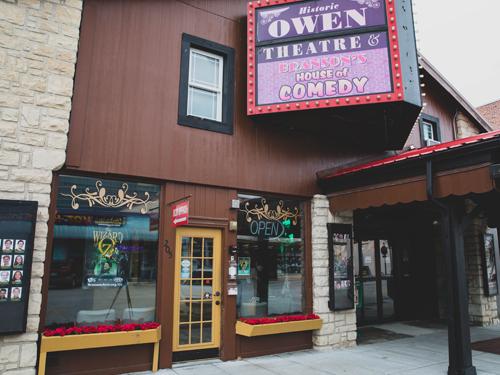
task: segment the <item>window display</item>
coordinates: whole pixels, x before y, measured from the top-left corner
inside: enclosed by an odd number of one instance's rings
[[[240,207],[238,218],[238,317],[257,317],[287,314],[302,313],[304,308],[304,288],[303,265],[304,244],[302,229],[302,212],[300,202],[292,200],[244,195],[240,195]]]
[[[491,232],[483,234],[483,248],[482,261],[483,273],[484,291],[486,296],[494,296],[498,295],[498,287],[497,274],[495,254],[495,236]]]
[[[18,333],[25,332],[27,317],[31,269],[31,262],[33,250],[33,242],[38,202],[0,200],[0,318],[0,333]]]
[[[63,325],[89,325],[103,323],[129,322],[140,323],[155,320],[155,308],[159,207],[159,186],[148,184],[95,179],[86,177],[60,176],[55,224],[46,319],[46,326]]]
[[[352,226],[347,224],[328,224],[328,234],[329,238],[328,242],[329,250],[329,282],[330,294],[329,309],[334,310],[354,309],[354,288],[353,265],[352,234]],[[370,263],[368,259],[365,258],[365,263]]]

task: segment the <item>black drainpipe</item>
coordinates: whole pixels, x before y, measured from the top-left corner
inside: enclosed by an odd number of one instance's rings
[[[468,304],[468,298],[465,261],[463,236],[465,212],[462,205],[452,201],[444,203],[434,197],[433,186],[433,175],[432,160],[428,159],[426,163],[426,186],[427,198],[439,209],[441,217],[442,239],[442,244],[444,252],[447,272],[448,306],[448,338],[449,360],[448,375],[477,375],[476,369],[472,364],[472,356],[469,321]]]

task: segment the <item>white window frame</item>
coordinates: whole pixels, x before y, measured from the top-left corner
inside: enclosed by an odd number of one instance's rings
[[[187,108],[187,116],[198,116],[190,112],[189,108],[190,96],[190,92],[189,88],[194,88],[216,94],[217,101],[216,110],[216,118],[207,118],[207,119],[219,122],[222,122],[223,90],[223,80],[224,64],[224,60],[223,56],[222,56],[191,47],[189,53],[188,87],[187,98],[188,103]],[[218,87],[214,87],[210,85],[206,85],[198,82],[194,82],[191,75],[193,64],[193,53],[196,53],[214,59],[218,60],[219,64],[219,72],[218,79],[219,77]]]
[[[426,142],[428,140],[438,141],[437,136],[436,138],[437,132],[437,126],[435,123],[428,121],[427,122],[424,118],[422,125],[423,129],[424,142]],[[430,138],[426,137],[429,135],[427,134],[426,134],[426,127],[429,127],[431,131],[431,136]]]

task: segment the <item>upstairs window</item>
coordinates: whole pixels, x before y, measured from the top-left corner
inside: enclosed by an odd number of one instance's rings
[[[426,114],[422,114],[420,122],[420,130],[422,142],[422,147],[431,146],[441,142],[441,137],[439,125],[439,119],[435,117]]]
[[[192,36],[184,34],[182,42],[181,69],[179,103],[178,124],[232,135],[234,79],[234,50],[224,46]]]

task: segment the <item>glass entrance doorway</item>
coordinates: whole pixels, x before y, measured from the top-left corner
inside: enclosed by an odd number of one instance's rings
[[[354,256],[354,264],[358,293],[357,320],[360,325],[392,320],[395,316],[394,303],[394,275],[393,268],[394,260],[392,248],[388,240],[371,240],[367,241],[358,241],[355,243]]]
[[[176,260],[174,303],[174,322],[173,348],[175,352],[202,349],[218,348],[220,343],[221,291],[220,267],[221,245],[221,230],[190,228],[177,229],[176,240]]]

